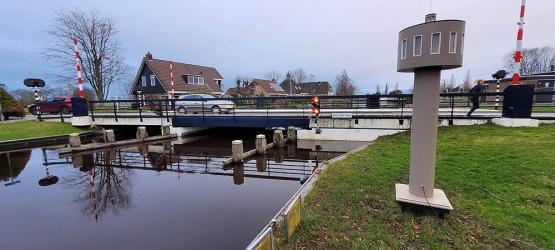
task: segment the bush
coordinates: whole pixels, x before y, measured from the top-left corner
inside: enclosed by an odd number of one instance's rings
[[[5,119],[7,119],[12,116],[23,117],[25,116],[25,112],[24,109],[20,103],[11,95],[4,89],[0,87],[0,100],[2,108],[2,112],[4,115]]]

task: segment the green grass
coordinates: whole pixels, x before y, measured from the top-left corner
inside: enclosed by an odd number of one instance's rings
[[[540,107],[533,107],[532,110],[533,113],[555,113],[555,106],[551,107],[549,106],[544,106]],[[483,105],[480,107],[481,109],[494,110],[495,108],[495,106]],[[502,109],[502,104],[500,104],[499,109],[500,112]]]
[[[87,129],[74,127],[70,124],[66,123],[52,122],[26,121],[19,121],[17,122],[12,122],[0,123],[0,141],[23,139],[59,135],[63,135],[72,133],[76,133],[85,132],[89,130]]]
[[[455,248],[536,248],[555,249],[555,125],[543,125],[538,128],[507,128],[490,125],[440,128],[437,154],[436,187],[444,190],[455,209],[442,220],[428,210],[416,210],[401,212],[400,207],[395,201],[394,183],[408,183],[410,133],[403,133],[381,138],[367,148],[350,156],[345,160],[333,164],[326,169],[303,204],[303,221],[300,228],[288,243],[278,238],[278,247],[287,249],[296,248],[323,249],[350,248],[363,249],[388,248],[448,249]]]

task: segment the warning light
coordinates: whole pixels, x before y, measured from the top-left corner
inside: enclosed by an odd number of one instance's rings
[[[311,100],[312,102],[312,113],[316,114],[317,115],[321,114],[320,113],[320,98],[318,96],[314,96],[314,98],[313,96]]]

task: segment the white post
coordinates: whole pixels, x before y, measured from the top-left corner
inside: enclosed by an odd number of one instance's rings
[[[232,158],[233,162],[241,162],[243,159],[243,141],[241,140],[236,140],[232,141]]]

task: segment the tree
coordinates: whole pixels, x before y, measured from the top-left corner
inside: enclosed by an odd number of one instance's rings
[[[456,79],[454,74],[451,74],[451,76],[447,84],[447,91],[450,92],[455,88],[456,84]]]
[[[81,64],[82,74],[84,82],[89,84],[94,91],[99,100],[105,100],[109,93],[110,87],[114,82],[126,79],[128,76],[129,67],[124,63],[124,58],[121,54],[120,42],[114,37],[117,33],[114,20],[108,17],[101,16],[99,12],[69,11],[56,12],[55,19],[55,28],[47,32],[50,36],[52,40],[44,50],[44,54],[48,59],[55,60],[66,74],[56,76],[64,81],[69,81],[76,78],[74,45],[72,41],[75,35],[78,45],[79,57]]]
[[[520,74],[523,75],[527,75],[537,73],[547,72],[551,70],[551,66],[555,64],[555,47],[545,46],[541,47],[526,49],[526,48],[522,50],[522,54]],[[515,63],[514,62],[514,51],[505,56],[503,59],[504,67],[510,73],[514,72]]]
[[[381,93],[381,88],[379,82],[376,87],[376,91],[375,94],[380,95]]]
[[[389,95],[389,86],[387,82],[386,81],[384,93],[387,95],[388,93]]]
[[[0,103],[2,108],[3,118],[7,120],[8,120],[10,116],[17,116],[21,117],[25,116],[24,108],[22,106],[16,99],[3,88],[0,88]]]
[[[392,92],[389,93],[392,94],[396,95],[403,94],[403,93],[399,88],[399,83],[397,82],[396,81],[395,88]]]
[[[274,70],[274,71],[267,72],[264,74],[264,78],[268,80],[273,80],[277,83],[280,82],[280,81],[282,77],[282,73],[279,72]]]
[[[464,92],[469,91],[472,87],[472,81],[471,72],[472,71],[468,70],[465,75],[462,85],[462,89]]]
[[[348,73],[344,69],[340,74],[336,76],[336,84],[335,88],[336,90],[335,94],[338,96],[342,96],[353,95],[357,92],[357,89],[352,80],[348,75]]]
[[[313,81],[315,77],[315,75],[308,73],[301,67],[298,67],[298,68],[291,70],[288,71],[288,72],[291,76],[292,80],[297,83],[303,83]]]
[[[34,102],[35,97],[34,96],[34,91],[26,89],[18,89],[11,92],[11,93],[18,102],[24,107],[26,107]]]

